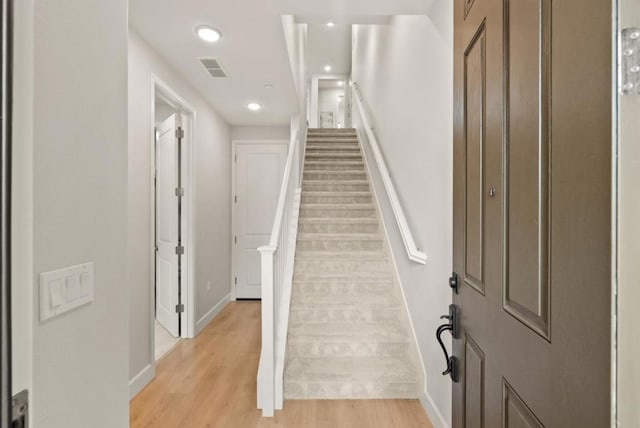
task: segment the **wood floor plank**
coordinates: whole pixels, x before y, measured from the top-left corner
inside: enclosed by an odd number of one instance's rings
[[[130,428],[359,428],[433,428],[418,400],[285,400],[284,410],[276,412],[275,418],[262,418],[260,411],[256,409],[256,377],[260,348],[260,302],[231,302],[196,339],[182,341],[157,364],[155,379],[130,402]]]

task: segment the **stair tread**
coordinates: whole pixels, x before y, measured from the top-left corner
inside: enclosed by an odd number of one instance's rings
[[[380,261],[388,261],[387,254],[383,251],[360,250],[356,251],[328,251],[306,250],[301,250],[296,252],[296,259],[327,261],[333,260],[338,261],[361,261],[365,260]]]
[[[325,340],[333,342],[338,341],[355,341],[359,342],[384,341],[409,341],[409,335],[399,323],[386,321],[382,322],[363,322],[344,321],[340,322],[292,322],[289,326],[289,341],[294,342],[305,342],[314,340],[320,341]]]
[[[372,293],[368,294],[361,292],[341,295],[337,294],[303,292],[302,295],[298,294],[292,298],[292,310],[299,307],[320,309],[328,306],[332,308],[336,305],[340,305],[341,309],[354,309],[358,308],[365,309],[394,309],[401,308],[401,301],[393,295],[393,289],[389,286],[383,294],[377,295]]]
[[[325,191],[308,191],[303,190],[301,193],[302,196],[313,197],[368,197],[373,195],[370,191],[337,191],[333,190]]]
[[[299,381],[310,381],[324,383],[356,381],[391,382],[398,382],[409,383],[418,382],[418,373],[417,369],[408,357],[339,357],[335,358],[323,357],[291,357],[287,362],[285,370],[285,377],[289,380],[294,377]]]
[[[304,208],[327,209],[344,209],[348,210],[359,209],[373,209],[376,207],[371,203],[365,203],[351,204],[347,206],[341,203],[303,203],[301,204]]]
[[[351,224],[349,223],[358,224],[379,224],[379,220],[376,218],[370,218],[366,217],[356,218],[348,219],[350,218],[336,218],[308,217],[304,217],[299,219],[299,223],[312,224]]]
[[[302,232],[297,235],[297,240],[310,241],[316,240],[323,241],[351,241],[355,240],[362,241],[382,241],[382,235],[378,233],[362,233],[358,232],[350,233],[312,233]]]

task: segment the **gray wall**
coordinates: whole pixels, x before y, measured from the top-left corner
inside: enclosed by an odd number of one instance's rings
[[[450,425],[451,397],[450,379],[441,375],[444,360],[435,338],[435,331],[440,322],[439,316],[446,313],[451,300],[451,292],[447,284],[452,264],[452,4],[447,0],[437,0],[429,16],[395,16],[388,25],[354,26],[353,80],[357,82],[365,97],[383,153],[417,245],[429,257],[425,266],[411,262],[408,258],[379,174],[375,173],[372,178],[380,200],[384,222],[390,235],[391,243],[427,373],[427,393],[423,401],[428,407],[435,427]],[[355,126],[364,134],[354,106]],[[374,159],[370,151],[367,158]]]
[[[150,250],[151,240],[151,141],[153,125],[151,121],[151,82],[152,74],[168,85],[196,110],[195,148],[195,241],[196,321],[201,319],[230,293],[231,242],[230,229],[231,195],[231,145],[229,127],[224,121],[150,46],[131,30],[129,40],[129,150],[128,227],[129,231],[128,250],[129,268],[128,272],[130,332],[130,353],[129,374],[132,379],[152,363],[149,344],[153,333],[149,321],[155,305],[150,297],[152,259]]]
[[[127,0],[99,1],[59,0],[35,2],[34,31],[34,88],[33,169],[34,209],[33,233],[34,267],[32,288],[37,286],[37,273],[89,261],[95,262],[95,298],[94,303],[40,324],[37,308],[34,314],[33,402],[34,410],[33,426],[40,428],[115,428],[128,427],[128,294],[126,278],[127,192]],[[34,308],[40,307],[36,293]]]

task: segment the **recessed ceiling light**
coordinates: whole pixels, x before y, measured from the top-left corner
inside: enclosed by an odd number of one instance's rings
[[[221,32],[217,30],[212,27],[202,25],[204,26],[198,26],[195,30],[197,35],[204,41],[212,43],[218,41],[222,37]]]
[[[252,102],[247,105],[247,108],[252,111],[259,111],[262,107],[259,103],[253,102]]]
[[[325,72],[330,72],[332,69],[333,68],[329,65],[326,65],[324,68]]]
[[[336,24],[332,22],[328,22],[327,25],[329,27],[334,27],[335,25]]]
[[[340,87],[344,86],[344,82],[342,81],[338,81],[337,85],[338,83],[338,87],[339,85]]]

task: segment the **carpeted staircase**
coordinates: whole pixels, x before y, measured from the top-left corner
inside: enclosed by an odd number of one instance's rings
[[[355,399],[378,398],[418,398],[421,382],[405,310],[370,187],[356,132],[351,129],[310,129],[308,133],[302,191],[285,367],[284,391],[286,399]]]

